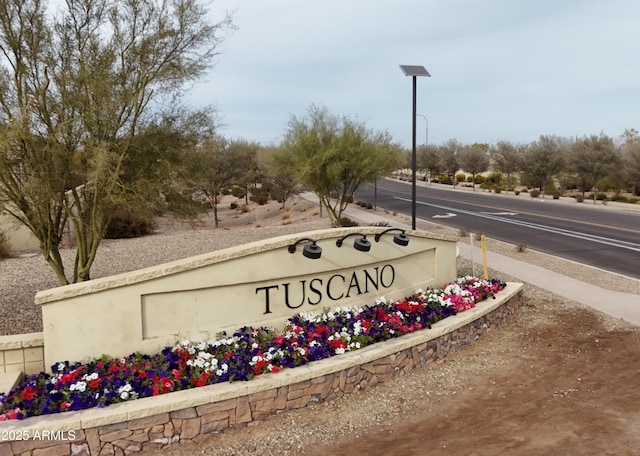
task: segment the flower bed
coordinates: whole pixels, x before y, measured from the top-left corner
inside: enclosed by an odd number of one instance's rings
[[[301,313],[289,319],[283,331],[267,328],[243,327],[228,338],[224,333],[220,339],[200,342],[183,341],[154,355],[136,353],[120,359],[100,359],[85,364],[64,362],[54,364],[51,374],[43,373],[25,377],[17,388],[5,395],[0,395],[1,421],[106,406],[116,403],[222,382],[249,380],[257,375],[292,368],[426,328],[430,328],[433,323],[475,306],[476,302],[489,298],[504,288],[505,283],[495,280],[481,280],[471,277],[463,277],[439,290],[418,290],[409,297],[390,303],[382,297],[372,306],[339,308],[321,314]]]

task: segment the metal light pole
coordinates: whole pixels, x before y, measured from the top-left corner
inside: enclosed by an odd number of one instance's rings
[[[413,80],[412,116],[412,229],[416,230],[416,171],[417,167],[416,150],[416,116],[417,118],[416,108],[417,76],[424,76],[429,77],[431,76],[427,70],[423,66],[405,65],[400,65],[401,69],[406,76],[411,76]]]

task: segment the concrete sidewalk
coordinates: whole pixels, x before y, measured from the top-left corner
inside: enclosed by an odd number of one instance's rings
[[[580,281],[546,269],[524,262],[491,252],[487,252],[487,263],[489,268],[504,273],[540,288],[545,289],[565,298],[575,301],[612,316],[640,326],[640,295],[636,294],[616,292],[600,288],[592,284]],[[371,211],[367,211],[349,206],[344,214],[370,224],[386,222],[391,226],[409,230],[411,226],[385,218],[382,214]],[[458,242],[458,248],[461,256],[466,259],[477,261],[482,258],[482,252],[480,248],[471,246],[465,243]],[[300,196],[313,201],[318,201],[313,193],[305,193]]]

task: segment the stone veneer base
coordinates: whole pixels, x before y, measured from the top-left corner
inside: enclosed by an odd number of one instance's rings
[[[307,365],[257,377],[250,381],[218,384],[113,405],[105,408],[31,418],[21,421],[0,422],[0,456],[35,456],[72,455],[76,456],[127,455],[149,448],[157,448],[191,439],[199,435],[216,432],[323,401],[329,401],[359,389],[364,390],[441,358],[472,342],[484,333],[495,328],[517,311],[521,304],[523,284],[509,282],[507,287],[492,300],[482,302],[472,309],[439,322],[430,329],[420,331]]]

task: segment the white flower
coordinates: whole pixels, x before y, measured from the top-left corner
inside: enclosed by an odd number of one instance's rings
[[[70,391],[74,391],[76,390],[82,392],[84,392],[86,389],[86,382],[82,381],[80,381],[78,382],[73,384],[69,386]]]

